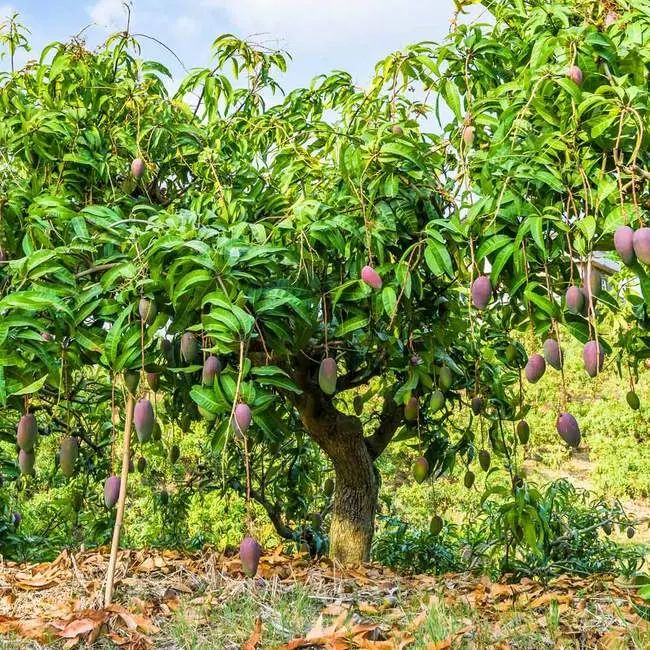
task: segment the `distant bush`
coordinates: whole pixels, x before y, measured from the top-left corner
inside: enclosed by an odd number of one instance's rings
[[[575,574],[610,573],[630,574],[642,569],[647,551],[642,545],[619,544],[609,538],[605,530],[626,529],[631,523],[618,501],[608,503],[584,491],[577,490],[565,480],[558,480],[539,490],[531,483],[509,495],[505,490],[495,488],[482,505],[462,526],[447,520],[438,534],[426,527],[411,525],[395,516],[380,517],[382,525],[373,545],[374,560],[405,571],[443,573],[449,571],[474,571],[494,576],[509,574],[516,580],[524,576],[546,578],[563,573]]]

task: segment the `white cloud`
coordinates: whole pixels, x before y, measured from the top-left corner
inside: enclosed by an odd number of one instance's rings
[[[98,0],[87,10],[93,22],[107,28],[120,28],[125,26],[127,14],[124,4],[124,0]]]
[[[15,13],[15,8],[10,5],[6,4],[4,5],[0,5],[0,21],[3,21],[14,13]]]
[[[187,15],[183,15],[173,21],[173,27],[177,37],[191,37],[197,34],[199,27],[197,20]]]
[[[426,38],[439,38],[448,30],[452,4],[449,0],[426,2],[422,0],[403,0],[398,3],[392,0],[203,0],[203,7],[224,10],[236,26],[247,34],[265,32],[271,36],[286,39],[289,49],[309,48],[313,51],[344,46],[349,49],[348,55],[352,54],[357,47],[371,45],[381,46],[383,40],[390,48]]]

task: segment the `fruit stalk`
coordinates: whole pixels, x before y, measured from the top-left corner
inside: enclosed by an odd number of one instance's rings
[[[125,507],[128,473],[129,473],[130,449],[130,441],[134,408],[134,397],[130,392],[127,397],[123,447],[121,477],[120,492],[117,506],[117,510],[113,533],[109,563],[107,571],[104,601],[104,606],[106,607],[111,604],[113,595],[114,579],[121,529]]]

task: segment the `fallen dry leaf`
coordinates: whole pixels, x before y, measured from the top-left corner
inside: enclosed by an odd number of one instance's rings
[[[350,604],[334,603],[327,606],[321,610],[321,614],[325,616],[339,616],[344,613],[347,615],[350,612],[351,606]]]
[[[493,638],[493,647],[507,648],[506,640],[515,639],[517,634],[539,634],[552,643],[544,608],[556,601],[562,639],[583,638],[586,647],[614,649],[621,636],[617,630],[643,629],[646,625],[631,607],[638,599],[633,592],[614,583],[614,577],[596,576],[582,579],[563,575],[544,586],[530,579],[508,584],[509,576],[498,582],[465,574],[402,576],[376,564],[344,568],[323,557],[314,563],[305,556],[285,556],[280,546],[262,557],[259,577],[276,591],[302,584],[324,595],[323,602],[331,603],[322,609],[320,618],[304,637],[293,639],[281,649],[318,648],[337,650],[380,650],[407,649],[417,637],[426,636],[426,621],[432,607],[469,605]],[[178,609],[189,625],[209,624],[209,610],[222,606],[230,594],[259,585],[243,578],[239,558],[208,549],[199,553],[154,550],[120,551],[118,557],[120,592],[129,606],[116,604],[105,610],[96,608],[102,601],[103,582],[108,560],[108,548],[91,551],[63,552],[53,563],[21,564],[4,562],[0,576],[0,633],[12,634],[44,644],[59,636],[71,647],[81,642],[89,645],[102,636],[129,650],[146,650],[158,641],[147,636],[159,632],[153,620],[171,616]],[[453,636],[430,645],[455,648],[460,644]],[[423,605],[415,613],[407,607],[415,595]],[[248,650],[262,646],[253,629]],[[385,602],[385,594],[399,594],[399,603]],[[514,629],[510,622],[513,611],[523,622]],[[362,620],[363,615],[381,618],[381,625]],[[457,625],[464,626],[466,621],[454,620]]]
[[[97,625],[101,625],[101,621],[93,620],[89,618],[84,618],[72,621],[62,630],[58,634],[60,637],[72,639],[92,631]]]
[[[257,617],[254,630],[251,635],[242,648],[242,650],[255,650],[261,638],[262,622],[261,618]]]
[[[526,604],[529,608],[533,609],[555,602],[559,605],[571,603],[573,600],[573,596],[566,594],[559,594],[551,592],[543,594]]]

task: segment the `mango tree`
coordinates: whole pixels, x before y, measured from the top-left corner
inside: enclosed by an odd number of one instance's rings
[[[456,25],[444,46],[414,45],[379,62],[369,88],[359,89],[345,72],[332,73],[284,96],[274,78],[286,66],[286,57],[226,35],[214,41],[214,68],[192,70],[172,97],[164,84],[169,72],[159,63],[138,59],[138,45],[127,31],[113,36],[94,54],[78,42],[51,45],[36,62],[0,78],[0,142],[5,153],[0,172],[0,397],[11,425],[34,413],[41,433],[56,424],[65,474],[80,470],[77,459],[115,447],[116,410],[125,410],[121,481],[107,484],[107,502],[125,508],[132,415],[141,442],[154,435],[157,426],[205,430],[205,450],[199,470],[215,480],[227,474],[226,462],[239,462],[244,482],[234,487],[263,505],[281,536],[295,535],[282,507],[270,497],[268,465],[291,437],[312,439],[331,460],[336,476],[330,530],[331,556],[343,562],[368,559],[380,480],[375,462],[394,439],[409,440],[420,452],[415,479],[439,476],[460,460],[467,465],[466,485],[474,485],[473,458],[489,471],[490,490],[513,498],[503,523],[511,537],[537,546],[546,534],[517,463],[516,446],[527,441],[525,381],[538,381],[547,364],[562,371],[561,332],[567,331],[590,345],[584,358],[589,372],[596,375],[616,342],[620,360],[634,364],[643,351],[644,301],[630,296],[641,325],[612,338],[601,331],[604,312],[626,313],[594,271],[593,250],[612,247],[612,232],[626,221],[638,226],[644,184],[642,149],[646,112],[640,35],[616,26],[592,3],[566,5],[504,0],[491,8],[495,21],[481,26]],[[558,404],[558,432],[572,446],[580,444],[580,432],[564,394]],[[79,404],[88,398],[105,403],[107,425],[87,430]],[[21,466],[28,475],[35,461],[33,421],[22,424]],[[431,132],[430,119],[445,102],[454,118],[439,136]],[[530,330],[540,345],[530,359],[514,335]],[[643,31],[646,19],[630,8],[630,21]],[[631,261],[643,284],[643,268]]]
[[[422,45],[385,60],[368,92],[359,91],[344,72],[326,76],[267,108],[264,96],[278,89],[270,74],[286,64],[280,52],[266,52],[227,36],[215,42],[215,69],[192,71],[173,99],[166,94],[163,66],[134,58],[135,41],[119,33],[94,55],[78,43],[51,45],[36,62],[2,79],[3,146],[8,153],[2,180],[3,317],[2,398],[14,410],[61,421],[62,451],[68,470],[105,432],[94,432],[89,442],[76,435],[71,406],[91,383],[109,406],[128,403],[120,489],[116,478],[106,482],[107,506],[125,493],[133,399],[154,392],[136,374],[157,375],[155,391],[164,397],[164,414],[184,428],[203,417],[208,421],[211,448],[222,451],[234,432],[248,455],[251,446],[272,445],[299,428],[329,455],[337,474],[330,542],[334,557],[346,561],[368,558],[379,482],[374,463],[403,423],[407,403],[411,431],[436,438],[440,469],[448,456],[440,434],[446,411],[430,420],[412,405],[440,383],[435,370],[444,367],[445,384],[464,385],[464,281],[465,238],[445,174],[445,142],[421,132],[417,121],[427,106],[404,91],[414,82],[432,88],[431,52]],[[369,434],[342,396],[366,384],[377,377],[379,412],[368,416]],[[146,439],[152,426],[149,408],[144,405],[135,425]],[[248,80],[246,86],[235,85],[222,69],[231,65]],[[255,477],[248,474],[246,493],[256,498]],[[180,99],[194,90],[197,101],[192,109]],[[124,374],[126,390],[116,392],[116,375]],[[33,463],[32,442],[20,452]]]
[[[648,55],[642,45],[650,27],[647,1],[545,3],[540,0],[512,0],[490,5],[490,22],[458,26],[436,53],[445,75],[439,90],[454,109],[455,119],[445,130],[450,140],[467,145],[457,167],[469,190],[465,195],[466,221],[476,264],[489,263],[492,285],[509,298],[509,307],[503,314],[505,327],[522,330],[527,327],[543,342],[547,363],[554,354],[556,367],[560,367],[559,338],[566,332],[584,343],[584,369],[593,378],[607,361],[615,361],[629,385],[628,403],[639,408],[634,386],[639,360],[648,357],[647,312],[650,290],[645,268],[650,261],[645,224],[648,174],[644,151],[648,136]],[[621,270],[605,287],[603,274]],[[619,291],[618,279],[626,280]]]

